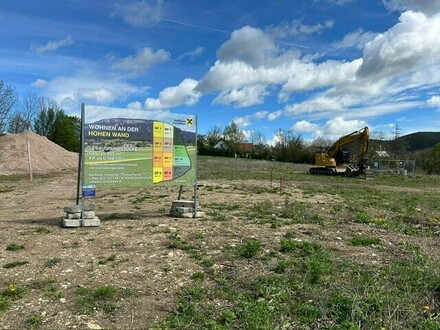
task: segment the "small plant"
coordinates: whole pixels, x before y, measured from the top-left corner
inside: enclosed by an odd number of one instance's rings
[[[84,288],[78,289],[76,293],[78,297],[76,304],[77,310],[81,313],[90,314],[97,310],[101,310],[107,313],[111,313],[115,311],[117,307],[114,301],[116,298],[117,292],[118,290],[112,286],[108,285],[100,287],[95,290]]]
[[[15,189],[8,187],[0,187],[0,193],[5,193],[13,191]]]
[[[24,249],[24,245],[15,243],[16,242],[11,242],[13,243],[8,244],[6,248],[6,250],[12,251],[16,251],[19,250]]]
[[[197,231],[195,234],[195,238],[197,239],[201,239],[205,238],[205,233],[202,231]]]
[[[12,283],[7,286],[7,287],[1,294],[1,295],[3,298],[7,298],[13,300],[17,299],[22,297],[22,296],[25,292],[26,291],[24,287],[18,286],[14,284],[16,283]]]
[[[211,217],[213,221],[226,221],[226,217],[221,213],[217,211],[212,211],[207,213],[207,215]]]
[[[261,250],[261,242],[253,239],[254,240],[248,240],[243,244],[237,247],[236,251],[236,255],[241,258],[245,258],[248,259],[252,258],[258,254]]]
[[[20,266],[28,264],[28,261],[18,261],[14,262],[8,263],[4,265],[3,264],[3,268],[8,269],[14,268]]]
[[[32,328],[37,328],[41,325],[42,321],[41,315],[36,314],[29,317],[24,322]]]
[[[199,263],[203,266],[208,268],[213,266],[214,264],[214,262],[210,260],[203,260]]]
[[[108,262],[112,262],[116,261],[117,256],[114,254],[112,254],[112,255],[105,259],[99,261],[98,264],[103,265],[107,264]]]
[[[351,241],[352,245],[357,246],[364,246],[379,245],[381,240],[377,237],[369,237],[357,235],[353,237]]]
[[[195,280],[203,280],[205,276],[205,273],[201,271],[200,271],[193,273],[191,276],[192,279]]]

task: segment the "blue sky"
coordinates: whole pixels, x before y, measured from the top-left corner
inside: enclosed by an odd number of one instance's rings
[[[335,138],[368,125],[374,134],[391,134],[397,124],[401,134],[423,131],[440,131],[440,0],[299,0],[295,1],[251,0],[217,1],[195,0],[129,0],[119,1],[97,0],[0,0],[0,79],[14,87],[20,96],[30,91],[56,100],[69,115],[79,115],[81,103],[106,106],[198,115],[198,132],[203,135],[216,125],[223,128],[233,120],[248,136],[253,131],[260,131],[270,143],[276,142],[274,135],[277,129],[291,130],[308,140],[321,136]]]

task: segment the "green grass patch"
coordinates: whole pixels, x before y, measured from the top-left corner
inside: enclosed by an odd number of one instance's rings
[[[113,313],[117,308],[118,294],[118,290],[116,287],[109,285],[105,285],[95,289],[83,288],[79,288],[76,292],[76,308],[79,313],[84,314],[91,314],[96,311],[102,311],[106,313]]]
[[[235,255],[240,258],[244,258],[248,259],[252,258],[256,256],[260,253],[262,249],[262,245],[260,241],[252,239],[253,240],[248,240],[246,241],[242,244],[236,247],[235,251]]]
[[[355,246],[364,246],[379,245],[381,242],[380,238],[376,237],[372,237],[359,235],[355,235],[351,240],[351,244]]]
[[[24,245],[22,244],[18,244],[14,242],[13,242],[9,244],[8,244],[6,248],[6,250],[11,251],[17,251],[23,249],[24,249]]]
[[[3,265],[3,268],[8,269],[9,269],[21,266],[28,264],[28,261],[17,261],[13,262],[7,263]]]
[[[14,191],[14,189],[10,187],[0,187],[0,193],[5,193]]]

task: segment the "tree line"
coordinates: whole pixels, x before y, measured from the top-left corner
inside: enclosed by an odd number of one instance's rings
[[[204,135],[198,135],[198,151],[199,155],[217,156],[244,157],[266,160],[273,160],[285,162],[302,163],[314,163],[315,153],[325,151],[332,143],[332,141],[323,139],[317,139],[311,143],[307,142],[298,134],[291,130],[279,129],[275,132],[276,137],[276,141],[272,146],[268,143],[264,135],[259,131],[251,131],[246,139],[243,130],[239,129],[235,122],[232,122],[222,130],[218,125],[213,127]],[[226,143],[226,148],[220,148],[217,143],[222,140]]]
[[[300,135],[291,130],[279,129],[275,132],[276,138],[275,144],[269,144],[263,134],[259,131],[251,131],[247,138],[242,130],[233,122],[232,122],[223,129],[218,126],[214,126],[204,135],[198,135],[198,155],[241,157],[249,157],[254,159],[273,160],[285,162],[314,164],[315,153],[327,151],[334,142],[333,140],[320,137],[312,141],[305,141]],[[55,101],[45,97],[37,96],[34,92],[29,92],[21,98],[18,97],[13,87],[0,80],[0,135],[5,133],[16,134],[31,130],[38,134],[46,137],[51,141],[70,151],[79,152],[80,146],[81,121],[79,117],[67,115]],[[440,142],[432,148],[410,152],[404,141],[396,133],[393,139],[385,144],[393,159],[415,159],[418,168],[429,174],[440,174]],[[371,139],[367,159],[374,159],[376,151],[381,149],[382,142],[386,140],[383,133],[378,132],[375,139]],[[220,139],[224,139],[227,148],[215,148]],[[249,151],[249,144],[253,145]]]
[[[13,87],[0,80],[0,134],[10,133],[11,134],[18,134],[26,131],[31,130],[40,135],[46,137],[51,141],[70,151],[79,152],[80,148],[80,142],[81,122],[78,117],[65,114],[64,110],[53,100],[45,97],[37,96],[34,92],[29,92],[21,98],[18,97]]]

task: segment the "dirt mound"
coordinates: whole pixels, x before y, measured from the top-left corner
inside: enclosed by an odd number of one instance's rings
[[[78,154],[73,152],[68,151],[44,137],[30,131],[24,133],[18,134],[5,135],[0,137],[0,175],[5,175],[24,174],[29,173],[29,165],[27,143],[29,141],[30,152],[32,168],[33,172],[42,174],[66,170],[73,169],[78,167]]]

